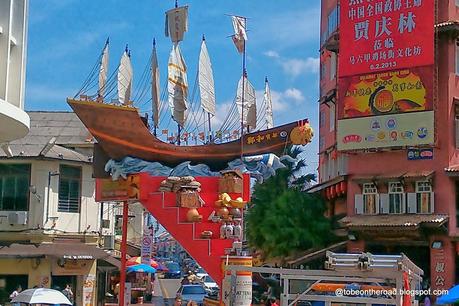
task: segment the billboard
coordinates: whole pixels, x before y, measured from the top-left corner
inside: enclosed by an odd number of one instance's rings
[[[375,148],[397,147],[423,145],[434,145],[434,111],[419,112],[396,114],[359,118],[338,120],[337,139],[337,147],[339,151],[348,150],[357,150]]]
[[[339,71],[340,77],[422,66],[433,65],[434,61],[434,22],[435,0],[376,0],[372,1],[364,0],[345,0],[340,3],[340,51]]]
[[[429,110],[433,110],[433,66],[426,66],[394,71],[340,78],[339,81],[339,100],[342,106],[338,111],[338,118],[351,118],[380,115],[412,112]]]
[[[112,179],[96,179],[96,202],[111,201],[116,201],[135,200],[139,199],[139,192],[140,175],[128,175],[126,180],[121,178],[113,182]]]

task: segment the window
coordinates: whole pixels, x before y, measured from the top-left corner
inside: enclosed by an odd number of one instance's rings
[[[378,201],[379,201],[376,185],[372,183],[366,183],[364,184],[363,185],[363,213],[366,214],[375,214],[377,213],[379,209],[377,209],[379,205]]]
[[[324,127],[325,123],[325,113],[324,111],[320,111],[319,125],[321,128]]]
[[[457,7],[458,5],[459,7],[459,0],[457,0],[455,2]]]
[[[454,103],[455,119],[455,141],[456,147],[458,150],[459,146],[459,100],[454,99]]]
[[[58,211],[63,212],[78,213],[80,209],[80,205],[81,183],[81,167],[76,167],[64,165],[60,165],[59,188],[59,194]]]
[[[405,195],[403,185],[399,182],[390,182],[389,185],[389,213],[394,214],[400,214],[405,212]]]
[[[330,120],[329,124],[330,128],[330,132],[335,130],[335,104],[333,103],[331,103],[329,111],[330,111]]]
[[[325,138],[324,136],[320,136],[319,141],[319,147],[321,151],[324,147],[325,145]]]
[[[27,211],[28,209],[30,180],[31,172],[31,164],[0,164],[0,210],[5,211]]]
[[[429,181],[420,181],[416,182],[416,194],[417,212],[420,213],[432,213],[433,211],[433,196],[431,184]]]
[[[337,68],[337,54],[333,52],[331,53],[330,62],[330,80],[334,80],[336,78]]]
[[[339,6],[337,6],[331,11],[327,18],[328,23],[327,26],[328,35],[332,34],[338,28],[339,22]]]
[[[320,69],[320,79],[323,80],[326,74],[326,67],[325,62],[321,62]]]

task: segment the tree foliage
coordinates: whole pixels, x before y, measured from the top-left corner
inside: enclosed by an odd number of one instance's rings
[[[263,183],[255,186],[250,209],[248,210],[246,227],[248,242],[250,246],[262,251],[265,258],[286,257],[296,252],[323,246],[333,240],[331,221],[325,217],[326,206],[320,196],[302,191],[305,184],[313,179],[315,175],[307,174],[301,174],[304,161],[287,163],[287,168],[278,170],[275,176],[271,177]],[[295,149],[291,154],[295,159],[301,151]]]

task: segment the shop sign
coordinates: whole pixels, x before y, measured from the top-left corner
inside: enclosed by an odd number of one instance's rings
[[[431,249],[431,255],[433,259],[431,272],[432,274],[432,282],[433,280],[432,288],[435,289],[448,289],[445,287],[449,284],[446,284],[446,277],[447,267],[446,267],[444,250],[442,249]]]
[[[87,275],[91,268],[94,261],[92,260],[74,260],[68,259],[60,258],[53,261],[52,266],[52,275]]]
[[[369,117],[338,120],[337,139],[337,146],[339,151],[348,150],[399,147],[426,145],[434,145],[434,111],[420,112]]]
[[[410,160],[420,160],[433,159],[434,154],[433,149],[434,148],[411,148],[407,150],[407,159]]]
[[[413,112],[429,110],[433,110],[433,66],[428,66],[394,71],[341,78],[339,80],[339,100],[342,106],[338,110],[338,118],[340,119],[382,115]]]
[[[131,295],[132,283],[128,282],[126,282],[125,285],[125,289],[124,294],[125,298],[124,299],[124,306],[129,306],[131,301]]]
[[[141,244],[141,263],[149,265],[150,263],[154,236],[154,232],[152,227],[150,224],[150,215],[148,212],[144,212],[143,219],[143,234]]]
[[[431,65],[434,63],[434,23],[435,1],[415,0],[377,0],[373,1],[353,0],[348,0],[340,2],[340,37],[345,38],[340,41],[340,53],[339,70],[341,76],[347,76],[407,68],[411,67]]]
[[[95,275],[91,274],[90,274],[85,277],[85,279],[83,285],[83,306],[90,306],[94,304],[92,302],[93,298],[94,289],[95,287],[96,279]]]
[[[140,175],[130,175],[125,179],[121,178],[113,182],[111,179],[96,179],[96,201],[100,202],[107,201],[118,201],[135,200],[139,199],[139,191]]]

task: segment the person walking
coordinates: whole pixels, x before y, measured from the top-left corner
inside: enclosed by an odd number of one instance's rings
[[[12,299],[16,297],[22,290],[21,284],[20,286],[19,284],[14,291],[10,294],[9,298]],[[15,306],[20,306],[20,303],[13,303],[10,305]]]
[[[71,289],[70,284],[66,284],[66,286],[64,290],[62,290],[62,292],[68,299],[72,304],[73,306],[74,300],[74,295]]]

